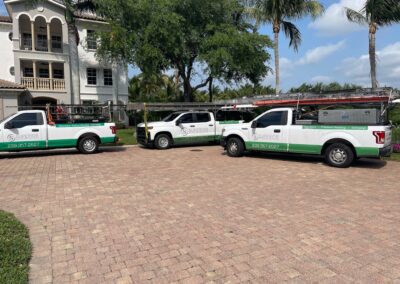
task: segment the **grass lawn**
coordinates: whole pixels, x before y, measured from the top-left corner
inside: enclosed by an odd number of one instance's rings
[[[127,129],[123,129],[117,130],[117,135],[120,141],[119,141],[117,145],[135,145],[137,144],[136,139],[133,134],[134,134],[135,129],[133,128],[129,128]]]
[[[29,263],[31,256],[32,249],[27,228],[20,222],[16,219],[14,215],[0,210],[0,283],[28,283]]]
[[[387,160],[400,162],[400,153],[393,153],[390,158],[384,158]]]

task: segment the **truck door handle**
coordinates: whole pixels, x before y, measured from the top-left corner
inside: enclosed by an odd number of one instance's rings
[[[210,127],[215,126],[213,124],[209,124]]]
[[[274,133],[281,133],[281,130],[280,129],[276,129],[275,128]]]
[[[39,129],[32,129],[32,132],[39,132]]]
[[[195,125],[191,125],[190,127],[195,127]]]

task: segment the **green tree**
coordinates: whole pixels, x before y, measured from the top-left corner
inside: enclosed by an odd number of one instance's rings
[[[111,33],[101,33],[100,38],[101,45],[98,51],[98,56],[102,58],[121,59],[137,66],[146,74],[161,73],[171,69],[177,70],[182,83],[185,101],[192,101],[194,92],[207,86],[212,79],[228,80],[237,80],[246,79],[256,82],[268,73],[268,67],[262,64],[270,58],[265,48],[269,45],[268,37],[251,32],[252,28],[243,16],[244,7],[236,0],[123,0],[96,0],[98,8],[110,24]],[[195,74],[202,71],[207,75],[200,83]],[[254,63],[254,67],[249,64],[249,60]]]
[[[331,92],[340,91],[351,90],[360,89],[363,87],[362,86],[351,84],[346,83],[342,85],[338,82],[334,82],[327,84],[321,83],[323,82],[317,82],[319,83],[312,84],[304,83],[297,87],[292,87],[289,91],[289,93],[318,93]]]
[[[93,13],[95,10],[94,0],[63,0],[63,4],[65,5],[65,18],[68,28],[68,42],[70,62],[70,73],[72,85],[71,87],[73,102],[75,104],[80,104],[80,88],[79,63],[78,46],[80,41],[78,31],[76,25],[76,18],[82,13],[89,12]],[[43,0],[28,0],[27,4],[31,6],[35,6]]]
[[[129,97],[130,101],[135,102],[164,102],[179,101],[181,97],[181,93],[179,90],[179,86],[177,86],[173,76],[169,76],[164,74],[148,74],[142,73],[138,75],[133,77],[130,81],[128,91],[129,89]]]
[[[377,80],[376,63],[376,33],[379,27],[390,25],[396,23],[400,21],[400,2],[397,0],[367,0],[364,5],[364,6],[359,12],[349,8],[346,8],[346,12],[348,20],[362,25],[368,25],[369,29],[369,48],[370,72],[372,89],[375,90],[378,86]]]
[[[293,20],[308,16],[315,18],[323,13],[324,9],[322,4],[315,0],[253,0],[249,12],[250,15],[255,18],[256,22],[261,23],[268,23],[272,24],[274,36],[275,75],[276,79],[276,95],[279,95],[280,91],[280,75],[279,52],[279,34],[282,28],[284,30],[285,34],[290,40],[289,46],[294,48],[296,52],[301,42],[301,31],[291,22],[288,20]]]

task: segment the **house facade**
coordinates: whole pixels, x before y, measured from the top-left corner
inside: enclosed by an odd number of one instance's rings
[[[5,0],[4,3],[9,14],[0,18],[0,53],[2,59],[0,63],[0,79],[19,84],[27,89],[32,97],[32,105],[44,105],[48,103],[57,104],[88,104],[105,103],[111,101],[115,104],[126,104],[128,100],[128,75],[127,66],[123,64],[118,65],[101,62],[97,60],[95,55],[98,41],[93,36],[95,32],[107,29],[107,23],[93,14],[76,15],[76,24],[79,41],[78,50],[78,60],[71,60],[68,26],[65,19],[65,7],[62,0],[44,0],[34,7],[23,0]],[[72,90],[76,90],[78,85],[79,95],[74,97]],[[78,68],[72,68],[71,64],[78,64]],[[74,69],[79,71],[73,73]]]

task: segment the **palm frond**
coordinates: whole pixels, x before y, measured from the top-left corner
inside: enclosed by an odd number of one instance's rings
[[[306,12],[304,13],[311,15],[312,18],[315,19],[323,14],[325,10],[324,6],[319,2],[317,1],[306,1],[304,4],[304,8],[302,9]]]
[[[294,49],[297,53],[298,49],[298,48],[301,43],[301,33],[300,31],[293,23],[285,21],[282,21],[282,26],[286,36],[289,37],[290,41],[289,46],[294,48]]]
[[[354,10],[346,7],[345,9],[346,15],[349,21],[357,23],[361,25],[363,25],[368,24],[368,20],[367,17],[360,12]]]

